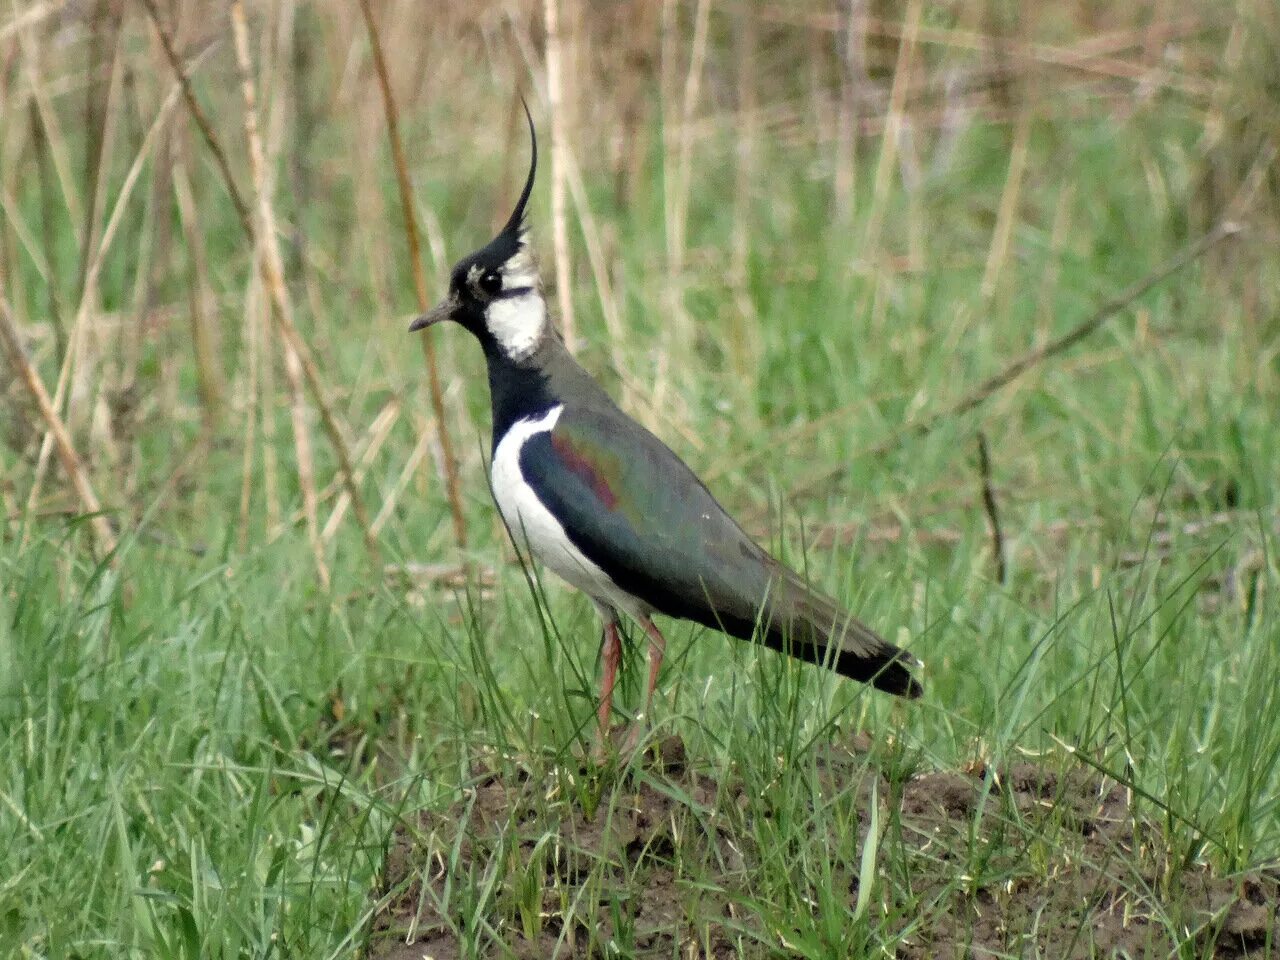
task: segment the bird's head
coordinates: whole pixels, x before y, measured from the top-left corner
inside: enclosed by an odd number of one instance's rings
[[[537,158],[536,137],[531,116],[525,107],[532,143],[531,161],[528,176],[515,208],[506,224],[494,239],[484,247],[459,261],[452,270],[448,293],[439,304],[412,322],[410,331],[421,330],[445,320],[456,321],[469,330],[489,349],[496,349],[513,361],[522,361],[533,353],[551,329],[536,262],[529,244],[525,215],[535,177]]]

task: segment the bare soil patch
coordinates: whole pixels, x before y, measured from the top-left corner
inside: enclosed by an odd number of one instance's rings
[[[452,808],[422,813],[413,829],[401,829],[388,855],[369,956],[375,960],[449,960],[469,956],[537,957],[799,957],[777,912],[761,898],[760,872],[786,870],[760,838],[774,835],[757,820],[787,815],[732,774],[714,778],[689,767],[681,741],[670,737],[629,772],[559,771],[536,779],[523,769],[504,776],[481,770]],[[1157,832],[1134,815],[1126,789],[1081,767],[1058,770],[1024,763],[1001,773],[931,772],[894,784],[854,753],[813,764],[813,807],[831,795],[856,819],[857,850],[866,838],[874,788],[882,825],[878,877],[868,917],[868,953],[905,959],[1028,956],[1059,958],[1189,956],[1223,958],[1279,957],[1280,870],[1217,877],[1201,862],[1174,868],[1155,851]],[[857,875],[834,871],[840,907],[852,910],[858,895]]]

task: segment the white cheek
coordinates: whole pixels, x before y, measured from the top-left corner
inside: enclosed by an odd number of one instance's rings
[[[523,295],[494,301],[489,307],[487,313],[487,323],[489,330],[506,354],[517,361],[531,354],[542,338],[547,322],[546,306],[540,295],[533,290]]]
[[[532,256],[527,246],[522,242],[516,255],[509,260],[502,268],[503,288],[509,290],[536,286],[538,278],[537,270]]]

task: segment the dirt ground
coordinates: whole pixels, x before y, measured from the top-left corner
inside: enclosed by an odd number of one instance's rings
[[[402,830],[389,854],[375,920],[370,960],[452,960],[462,956],[551,957],[783,957],[804,955],[753,907],[752,870],[766,869],[741,820],[733,830],[706,811],[726,810],[761,816],[761,804],[744,801],[744,787],[729,777],[719,782],[688,767],[682,743],[671,737],[633,772],[606,789],[599,804],[523,774],[503,778],[483,771],[453,809],[423,814],[415,830]],[[893,823],[883,834],[881,855],[899,864],[875,886],[867,954],[907,959],[977,957],[1280,957],[1280,869],[1221,878],[1197,862],[1176,868],[1151,851],[1156,833],[1132,815],[1127,790],[1081,767],[1058,772],[1024,763],[999,774],[926,773],[895,786],[851,755],[818,766],[818,780],[833,785],[857,782],[858,843],[866,836],[872,781]],[[966,876],[975,849],[987,851],[982,881]],[[845,901],[851,909],[859,888],[856,876],[842,879]],[[489,889],[483,911],[460,893]]]

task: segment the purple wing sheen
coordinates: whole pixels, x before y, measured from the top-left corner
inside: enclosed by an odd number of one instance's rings
[[[520,472],[561,523],[572,542],[622,589],[663,613],[692,620],[747,640],[758,632],[763,642],[810,660],[823,660],[828,639],[839,636],[839,647],[831,662],[842,672],[898,693],[916,694],[919,689],[899,660],[900,652],[769,556],[734,522],[683,461],[653,435],[636,427],[615,409],[586,410],[569,407],[551,432],[533,436],[520,452]]]
[[[550,440],[553,454],[558,457],[562,467],[586,487],[590,494],[603,510],[612,511],[618,506],[621,465],[617,457],[600,450],[581,439],[576,440],[570,431],[553,431]]]

